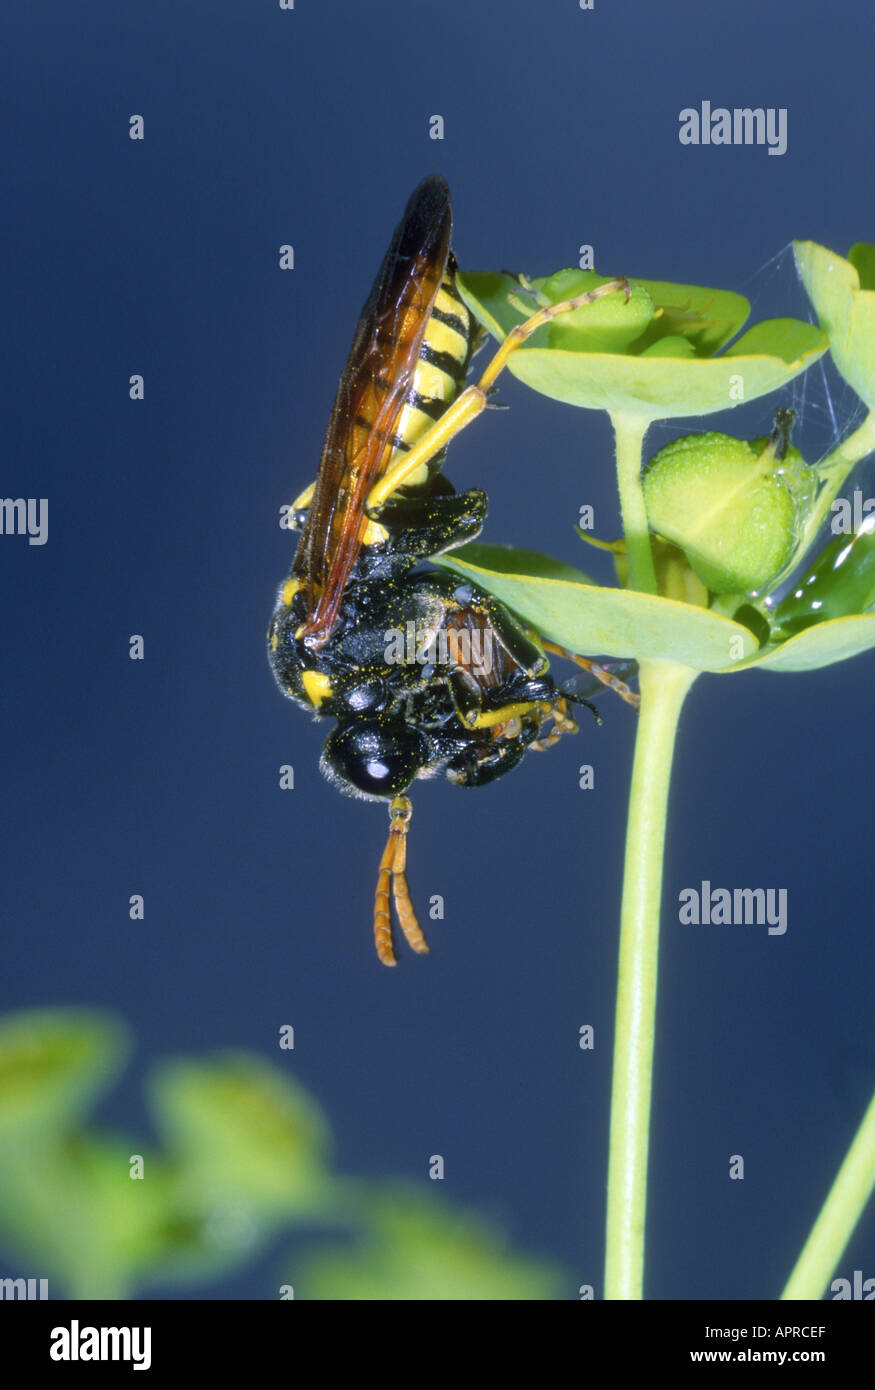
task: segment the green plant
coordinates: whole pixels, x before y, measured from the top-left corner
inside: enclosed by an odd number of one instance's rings
[[[797,265],[821,327],[786,318],[764,321],[741,333],[750,308],[741,295],[703,287],[633,279],[630,298],[607,297],[544,327],[509,359],[508,371],[542,394],[577,406],[607,410],[613,423],[623,538],[604,544],[613,551],[620,587],[597,586],[584,572],[531,552],[473,543],[436,561],[494,593],[544,636],[575,651],[638,659],[641,705],[630,793],[621,920],[609,1167],[605,1297],[641,1298],[643,1282],[646,1179],[658,962],[659,914],[668,794],[678,721],[686,695],[700,673],[733,674],[756,667],[787,673],[806,671],[846,659],[875,645],[875,586],[871,529],[813,560],[811,555],[834,500],[853,468],[875,448],[875,248],[859,242],[845,259],[812,242],[795,243]],[[771,439],[746,442],[706,432],[675,442],[642,468],[642,443],[653,421],[708,414],[760,398],[804,372],[827,351],[868,410],[862,424],[819,463],[807,467],[777,427]],[[875,1175],[875,1105],[871,1106],[784,1296],[819,1297],[866,1201]],[[530,283],[495,274],[467,274],[460,284],[468,306],[497,341],[532,313],[534,304],[557,303],[607,280],[590,272],[565,270]],[[802,566],[808,567],[790,597],[780,600],[778,590]]]
[[[71,1298],[123,1299],[154,1283],[199,1284],[231,1272],[289,1230],[328,1231],[333,1243],[285,1257],[271,1296],[337,1299],[554,1299],[568,1282],[550,1263],[523,1257],[490,1224],[411,1184],[355,1182],[333,1170],[327,1121],[315,1101],[280,1068],[248,1053],[225,1051],[203,1058],[168,1059],[149,1076],[150,1107],[163,1142],[160,1149],[94,1126],[89,1111],[124,1065],[129,1045],[125,1028],[112,1017],[84,1010],[57,1009],[19,1013],[0,1020],[0,1242]]]

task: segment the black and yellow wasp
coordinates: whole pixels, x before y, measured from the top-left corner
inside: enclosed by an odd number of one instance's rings
[[[456,263],[450,247],[452,216],[449,188],[442,177],[424,179],[409,200],[361,316],[332,410],[316,480],[293,504],[294,527],[302,532],[290,576],[281,586],[268,634],[269,659],[281,691],[315,715],[336,719],[320,764],[328,779],[349,795],[390,802],[390,833],[379,871],[373,918],[378,956],[384,964],[395,964],[389,904],[390,885],[401,929],[415,952],[428,951],[406,888],[405,861],[411,805],[405,794],[415,779],[443,775],[461,787],[481,786],[516,766],[528,748],[545,748],[576,726],[548,671],[547,651],[570,655],[526,631],[505,607],[486,593],[443,572],[422,567],[428,558],[476,537],[487,513],[487,495],[475,489],[458,494],[440,471],[448,441],[483,410],[495,379],[514,349],[546,321],[595,298],[628,286],[615,280],[573,300],[540,311],[509,334],[476,385],[465,387],[469,363],[482,335],[456,287]],[[571,657],[628,698],[635,698],[617,679],[584,658]]]

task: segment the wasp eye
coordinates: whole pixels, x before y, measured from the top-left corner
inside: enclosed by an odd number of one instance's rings
[[[330,777],[350,786],[354,791],[369,797],[388,797],[398,795],[404,791],[428,760],[427,741],[419,731],[400,721],[383,722],[368,721],[340,726],[328,737],[322,757],[323,769]]]

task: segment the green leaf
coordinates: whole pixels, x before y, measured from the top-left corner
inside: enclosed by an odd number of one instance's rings
[[[734,333],[747,316],[747,301],[731,292],[663,282],[635,280],[629,304],[616,294],[570,314],[571,327],[560,320],[539,331],[510,357],[507,369],[522,382],[548,397],[581,407],[643,415],[651,420],[725,410],[737,401],[740,377],[745,402],[783,386],[815,361],[827,349],[827,338],[813,326],[784,318],[757,325],[719,357],[705,355]],[[519,283],[509,276],[470,273],[457,282],[466,304],[497,340],[536,311],[538,300],[528,303]],[[605,282],[591,272],[565,271],[533,284],[556,295]],[[694,356],[679,346],[679,338],[693,347]],[[655,304],[654,294],[667,302]]]
[[[497,1230],[442,1201],[426,1199],[403,1190],[394,1195],[368,1196],[370,1235],[356,1245],[319,1251],[305,1259],[295,1286],[306,1299],[370,1301],[452,1301],[556,1300],[562,1297],[565,1281],[555,1266],[516,1254]]]
[[[804,356],[821,355],[827,348],[825,336],[810,324],[790,318],[779,318],[756,323],[725,351],[725,358],[770,356],[782,360],[787,366],[796,363]]]
[[[66,1149],[56,1192],[56,1222],[71,1238],[76,1231],[75,1248],[68,1251],[66,1281],[74,1281],[80,1297],[88,1286],[92,1297],[119,1297],[108,1290],[115,1286],[127,1287],[167,1259],[168,1233],[173,1211],[172,1185],[164,1163],[119,1137],[87,1134],[77,1137]],[[143,1160],[143,1178],[131,1178],[131,1157],[136,1151]]]
[[[870,408],[875,407],[875,290],[870,288],[874,251],[866,243],[857,243],[852,249],[855,261],[847,260],[815,242],[794,242],[794,251],[798,269],[821,326],[828,333],[830,349],[837,368],[843,377]],[[865,283],[861,278],[857,264],[862,268]]]
[[[633,284],[644,286],[654,303],[656,314],[650,331],[658,330],[660,337],[680,335],[688,339],[698,357],[712,357],[741,330],[749,315],[750,305],[746,298],[732,291],[699,286],[636,278]]]
[[[322,1113],[307,1094],[277,1070],[246,1054],[229,1052],[205,1061],[180,1060],[162,1065],[152,1078],[152,1093],[159,1122],[168,1134],[172,1152],[190,1174],[192,1191],[205,1201],[213,1202],[230,1196],[267,1213],[316,1208],[323,1196],[328,1132]]]
[[[851,296],[860,286],[859,276],[853,266],[842,257],[817,243],[809,241],[794,241],[793,246],[798,271],[821,326],[828,335],[834,351],[834,339],[841,335],[849,311]]]
[[[534,296],[527,293],[515,277],[505,274],[470,272],[457,281],[465,301],[499,343],[511,329],[524,322],[542,307],[562,301],[598,287],[611,278],[578,270],[561,270],[550,277],[532,282],[537,292]],[[630,299],[619,293],[602,298],[568,313],[539,329],[520,351],[538,347],[568,347],[576,351],[599,351],[607,353],[622,353],[629,344],[642,335],[653,317],[654,307],[645,288],[632,285]]]
[[[670,336],[658,339],[642,350],[640,356],[645,357],[669,357],[690,359],[696,356],[695,349],[688,339],[677,336]]]
[[[620,357],[603,354],[584,354],[538,349],[521,349],[510,358],[508,370],[525,384],[547,396],[580,407],[643,415],[649,420],[715,413],[729,408],[740,376],[746,402],[780,388],[804,370],[825,351],[825,343],[816,345],[790,364],[776,356],[757,355],[681,361],[675,356]]]
[[[757,325],[720,357],[680,357],[672,342],[670,356],[656,355],[651,327],[637,339],[647,354],[639,357],[627,339],[641,325],[643,299],[624,306],[620,295],[579,311],[589,313],[610,302],[615,315],[630,311],[631,329],[614,328],[613,350],[587,351],[585,334],[582,349],[548,346],[554,326],[540,331],[509,358],[508,370],[525,384],[547,396],[580,407],[641,414],[650,419],[705,414],[726,409],[738,399],[738,378],[742,381],[745,402],[783,386],[826,351],[827,338],[813,326],[783,319]],[[470,274],[459,281],[460,290],[470,309],[499,341],[511,327],[525,320],[528,311],[509,303],[508,296],[522,297],[519,285],[509,276]],[[676,285],[680,308],[685,293],[713,299],[730,293]],[[667,338],[677,339],[678,318],[666,319]],[[734,319],[729,315],[718,326],[722,335]],[[701,332],[718,334],[717,326],[707,325]]]
[[[875,405],[875,292],[862,290],[853,295],[847,325],[847,341],[845,353],[845,369],[842,373],[863,401],[871,408]]]
[[[13,1142],[19,1146],[28,1134],[42,1135],[46,1129],[64,1129],[89,1111],[98,1093],[110,1085],[126,1059],[128,1048],[127,1034],[119,1022],[105,1015],[77,1009],[46,1009],[7,1015],[0,1023],[0,1142]]]
[[[848,254],[848,260],[857,270],[860,286],[864,290],[875,290],[875,245],[863,242],[857,242],[851,247]]]
[[[436,558],[435,563],[469,579],[504,602],[543,636],[580,654],[673,660],[698,670],[723,671],[736,654],[739,660],[757,651],[756,640],[747,628],[711,611],[674,600],[562,578],[543,577],[543,567],[550,564],[546,557],[537,557],[538,565],[533,565],[530,552],[472,544]]]
[[[843,661],[875,647],[875,615],[858,615],[823,622],[805,630],[779,646],[768,649],[762,654],[726,669],[730,671],[755,667],[786,673],[806,672]]]
[[[488,272],[467,272],[464,276],[458,272],[456,284],[465,303],[487,330],[500,343],[511,329],[524,321],[528,315],[512,301],[528,305],[529,301],[517,280],[513,276]],[[546,342],[548,329],[539,330],[540,341]],[[536,300],[531,300],[531,314],[541,307]]]
[[[63,1287],[66,1297],[129,1298],[132,1280],[162,1251],[161,1227],[167,1211],[167,1182],[159,1163],[147,1160],[144,1180],[131,1180],[130,1160],[138,1145],[78,1131],[56,1142],[21,1148],[11,1145],[4,1151],[3,1181],[0,1185],[0,1221],[4,1244],[14,1248],[43,1272],[57,1296],[55,1280]]]
[[[572,584],[596,585],[596,581],[574,566],[540,553],[508,545],[481,543],[477,542],[458,548],[449,555],[434,557],[434,563],[449,562],[453,556],[459,556],[488,570],[493,570],[499,573],[523,573],[532,577],[565,581]],[[584,536],[590,544],[597,544],[591,539]],[[453,566],[447,563],[449,569]]]
[[[554,320],[544,345],[582,350],[622,351],[631,344],[636,354],[649,348],[657,341],[680,336],[697,356],[711,357],[741,329],[749,314],[749,301],[734,292],[691,285],[635,278],[631,283],[630,301],[619,295],[609,296]],[[577,269],[563,269],[548,277],[531,281],[537,295],[530,304],[517,281],[508,275],[469,274],[464,281],[475,297],[487,306],[494,320],[501,324],[504,333],[543,304],[555,304],[577,296],[607,282],[611,277]],[[600,344],[599,335],[606,329],[614,329],[613,335]],[[509,305],[509,296],[513,296],[522,308]]]
[[[544,346],[582,351],[622,352],[645,331],[654,316],[654,304],[640,281],[630,286],[629,298],[619,293],[612,294],[563,314],[549,324],[546,336],[540,340]],[[521,301],[523,322],[541,304],[556,304],[578,296],[608,282],[610,278],[590,272],[570,269],[560,271],[545,279],[532,281],[537,293],[537,302],[530,305],[517,287],[516,298]]]

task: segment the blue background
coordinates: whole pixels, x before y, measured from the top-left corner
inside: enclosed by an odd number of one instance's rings
[[[622,840],[635,720],[620,702],[602,701],[604,720],[477,794],[428,783],[416,795],[409,878],[416,901],[444,894],[447,920],[431,924],[432,955],[383,971],[373,955],[369,913],[386,812],[339,797],[317,773],[323,730],[278,696],[264,657],[264,627],[294,546],[277,513],[313,476],[336,383],[361,304],[410,189],[433,169],[450,179],[461,266],[549,273],[592,243],[600,270],[740,288],[758,316],[807,312],[786,245],[807,236],[839,249],[874,236],[870,156],[872,16],[853,3],[607,4],[585,13],[571,0],[426,4],[299,0],[293,13],[250,0],[91,3],[4,8],[5,370],[3,495],[49,497],[49,544],[3,537],[3,834],[1,1008],[80,1002],[120,1011],[139,1038],[135,1063],[103,1114],[148,1135],[140,1081],[154,1057],[239,1044],[293,1069],[329,1114],[343,1171],[425,1179],[428,1155],[446,1156],[445,1194],[499,1220],[519,1247],[563,1260],[570,1284],[601,1283],[606,1142]],[[812,675],[701,679],[683,715],[668,842],[652,1151],[648,1291],[650,1298],[776,1297],[871,1093],[871,656]],[[607,576],[572,533],[581,503],[593,503],[601,535],[618,531],[608,420],[540,398],[503,378],[504,403],[453,445],[448,471],[457,486],[485,486],[492,502],[485,538],[543,550]],[[680,927],[676,893],[700,883],[788,888],[790,930]],[[677,113],[700,103],[789,108],[789,149],[681,147]],[[816,368],[797,437],[811,458],[830,443],[830,402]],[[202,1293],[209,1297],[274,1297],[277,1253]],[[801,403],[798,387],[733,415],[732,430],[767,432],[775,404]],[[871,1217],[838,1271],[875,1274]],[[840,384],[831,401],[842,429],[860,414]],[[128,921],[128,897],[145,894],[146,922]],[[129,634],[145,634],[146,661],[128,660]],[[291,1057],[275,1047],[282,1023],[297,1030]],[[581,1024],[596,1026],[595,1053],[577,1048]],[[745,1181],[727,1180],[731,1153],[745,1155]],[[128,377],[145,375],[145,402],[128,400]],[[577,789],[580,763],[594,763],[595,790]],[[295,271],[278,270],[278,247],[294,243]],[[278,768],[294,763],[295,792],[278,790]],[[654,429],[650,449],[696,423]],[[130,114],[145,116],[145,141],[128,139]],[[428,139],[431,114],[445,117],[444,142]]]

